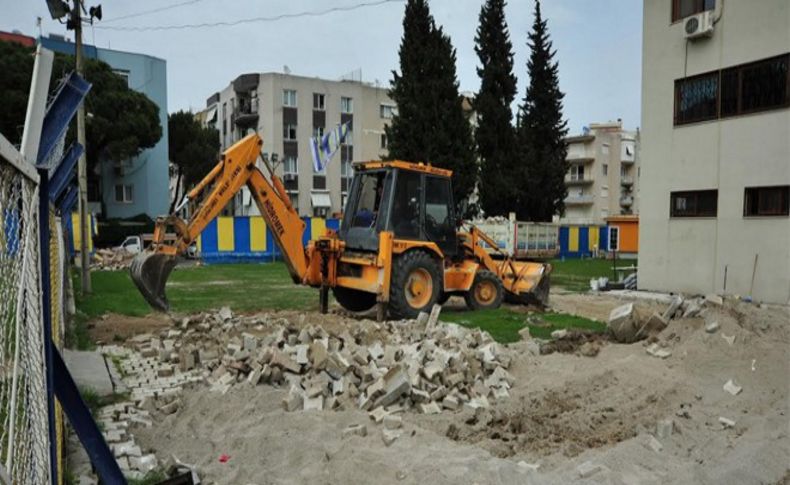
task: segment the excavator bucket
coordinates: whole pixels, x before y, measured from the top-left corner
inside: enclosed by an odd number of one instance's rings
[[[130,273],[133,281],[147,302],[155,309],[163,312],[169,310],[169,303],[165,294],[165,286],[169,275],[175,266],[177,261],[175,256],[151,251],[144,251],[137,255],[133,260],[130,266]]]

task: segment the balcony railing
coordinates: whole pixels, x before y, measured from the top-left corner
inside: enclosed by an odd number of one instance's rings
[[[564,201],[566,205],[576,205],[593,204],[593,195],[568,195]]]
[[[634,201],[632,196],[622,196],[620,199],[620,205],[623,207],[628,207],[632,206]]]
[[[572,186],[573,185],[588,185],[593,183],[594,181],[592,177],[586,177],[582,175],[566,175],[565,180],[566,185]]]
[[[622,186],[626,187],[630,187],[633,185],[634,181],[632,177],[630,176],[621,176],[620,183]]]

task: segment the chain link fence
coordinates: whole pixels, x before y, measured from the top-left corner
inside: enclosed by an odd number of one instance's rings
[[[0,482],[26,484],[50,483],[50,465],[43,327],[41,314],[40,259],[38,216],[38,184],[0,156],[0,442]],[[53,302],[53,310],[61,307],[60,302]],[[50,257],[49,252],[46,247],[43,257]]]

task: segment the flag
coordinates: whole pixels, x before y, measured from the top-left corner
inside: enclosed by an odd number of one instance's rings
[[[349,131],[348,121],[347,123],[340,124],[331,130],[322,137],[311,137],[310,142],[310,150],[313,161],[314,171],[319,172],[323,171],[326,166],[340,147]]]

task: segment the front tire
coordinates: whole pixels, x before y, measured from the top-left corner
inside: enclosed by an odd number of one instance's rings
[[[486,270],[480,270],[475,276],[472,286],[464,296],[467,306],[472,310],[495,309],[500,307],[503,299],[504,291],[501,281],[493,272]]]
[[[389,307],[389,313],[393,318],[411,319],[416,318],[419,313],[423,311],[429,312],[434,304],[438,301],[442,290],[441,269],[436,259],[424,251],[411,251],[397,258],[394,262],[391,285]]]
[[[351,288],[339,287],[333,287],[332,290],[334,296],[337,302],[345,309],[352,312],[363,312],[371,309],[376,303],[376,295],[374,294]]]

